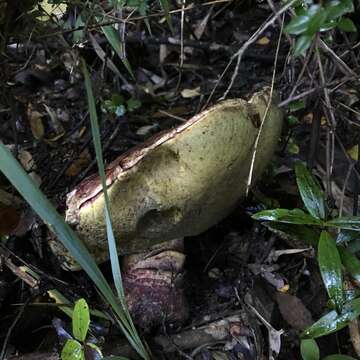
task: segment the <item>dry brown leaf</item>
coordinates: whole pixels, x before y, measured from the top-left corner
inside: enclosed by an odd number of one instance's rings
[[[67,177],[68,176],[73,177],[79,174],[89,163],[91,159],[89,152],[86,148],[84,151],[82,151],[78,158],[70,165],[66,172]]]
[[[185,89],[181,91],[181,96],[184,98],[189,98],[196,97],[200,95],[200,87],[197,87],[193,89]]]
[[[31,104],[30,103],[27,110],[27,114],[31,129],[33,135],[35,139],[39,140],[43,138],[44,136],[45,131],[44,126],[42,121],[42,117],[43,115],[39,112],[33,109]]]

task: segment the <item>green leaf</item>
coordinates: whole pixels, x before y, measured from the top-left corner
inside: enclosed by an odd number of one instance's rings
[[[105,171],[102,153],[100,134],[98,121],[97,118],[96,105],[94,97],[90,78],[85,61],[82,58],[82,69],[84,77],[90,117],[92,134],[102,187],[104,195],[104,213],[109,251],[111,267],[115,286],[121,306],[118,310],[119,310],[120,319],[119,324],[131,344],[138,352],[142,356],[147,359],[149,358],[147,351],[144,345],[143,345],[129,313],[125,299],[125,295],[123,287],[116,241],[115,239],[111,222],[110,209],[110,204],[108,196]]]
[[[342,262],[347,271],[349,272],[352,277],[360,283],[360,260],[353,254],[344,248],[340,247],[339,246],[339,250]]]
[[[296,180],[300,194],[306,208],[311,215],[316,218],[321,219],[325,219],[326,214],[325,211],[325,200],[324,193],[316,180],[311,174],[307,167],[301,162],[297,162],[295,165]]]
[[[134,98],[130,98],[126,103],[127,107],[130,112],[140,108],[142,104],[141,101],[138,100]]]
[[[343,0],[339,1],[332,1],[327,5],[325,9],[327,14],[327,20],[330,20],[337,19],[344,15],[344,14],[354,12],[354,8],[353,1],[351,0]]]
[[[346,217],[342,217],[336,218],[328,221],[323,225],[327,226],[336,227],[342,229],[349,230],[360,231],[360,217],[354,216],[350,216]]]
[[[261,223],[268,228],[268,229],[276,234],[281,238],[290,242],[297,246],[303,246],[302,244],[297,245],[297,243],[301,243],[305,245],[309,245],[314,246],[318,244],[320,233],[319,228],[315,228],[304,225],[298,225],[282,223],[272,222],[267,222]]]
[[[82,342],[86,339],[87,333],[89,328],[90,320],[89,308],[87,303],[85,299],[79,299],[75,304],[72,317],[72,329],[74,337],[78,340]]]
[[[325,315],[303,332],[302,337],[307,338],[317,338],[337,331],[343,328],[348,325],[350,321],[354,320],[356,318],[360,315],[360,298],[358,298],[346,303],[343,307],[342,311],[339,315],[335,309],[331,311]]]
[[[340,245],[345,243],[349,243],[356,240],[360,239],[360,234],[358,231],[346,230],[341,230],[337,236],[336,241],[337,245]]]
[[[288,109],[292,112],[294,112],[305,108],[305,104],[306,105],[304,100],[297,100],[290,102],[288,105]]]
[[[291,210],[278,208],[280,209],[265,210],[258,212],[252,216],[253,219],[258,220],[269,221],[273,221],[283,223],[295,224],[316,225],[322,225],[322,221],[307,214],[303,211],[299,209],[295,209]]]
[[[325,12],[323,7],[316,4],[311,6],[307,13],[309,17],[309,20],[307,25],[306,34],[311,36],[316,34],[320,29],[326,20],[327,16],[327,13]]]
[[[100,26],[106,38],[115,52],[119,57],[125,67],[132,78],[135,80],[135,77],[130,64],[126,58],[124,48],[122,43],[119,39],[117,33],[113,27],[112,25],[108,25],[104,26]]]
[[[344,18],[342,18],[340,19],[337,25],[340,30],[347,32],[357,32],[357,29],[355,25],[351,19],[342,17]]]
[[[174,29],[172,25],[170,12],[169,1],[167,0],[159,0],[160,4],[162,8],[165,13],[166,20],[171,31],[174,35]]]
[[[61,359],[64,360],[83,360],[85,359],[84,354],[82,347],[82,345],[77,341],[72,339],[68,339],[70,340],[67,340],[62,350],[61,355]]]
[[[329,20],[325,22],[324,22],[320,28],[320,32],[323,32],[328,31],[335,28],[337,25],[337,21],[333,20]]]
[[[325,231],[323,231],[320,236],[318,248],[318,261],[321,274],[323,281],[327,291],[330,298],[335,304],[338,310],[341,310],[343,303],[343,295],[341,263],[341,259],[335,241],[329,233]]]
[[[304,360],[319,360],[320,358],[320,353],[319,348],[315,340],[311,339],[302,339],[300,345],[301,355],[303,359]]]
[[[334,354],[332,355],[326,356],[326,357],[321,360],[356,360],[356,359],[350,356],[339,354]]]
[[[312,42],[314,36],[312,35],[301,35],[296,41],[294,48],[294,56],[296,57],[302,55],[304,55],[306,51],[310,46]]]
[[[301,15],[293,18],[290,22],[285,28],[285,32],[290,33],[288,34],[298,35],[306,32],[308,27],[309,20],[310,20],[309,16],[305,15]]]

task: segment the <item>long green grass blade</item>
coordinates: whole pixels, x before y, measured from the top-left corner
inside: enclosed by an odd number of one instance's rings
[[[130,331],[134,341],[141,347],[143,352],[146,353],[136,329],[133,323],[126,304],[118,255],[116,243],[111,222],[110,205],[107,189],[105,170],[103,159],[99,127],[96,109],[96,104],[92,89],[90,77],[85,61],[82,59],[82,68],[84,76],[89,111],[91,124],[92,134],[95,150],[98,167],[103,190],[104,196],[104,214],[105,218],[109,250],[112,272],[117,293],[121,303],[123,312],[126,317],[131,330]]]
[[[127,58],[125,57],[123,44],[121,43],[115,30],[112,25],[107,25],[105,26],[101,26],[101,28],[106,38],[110,44],[113,49],[119,57],[125,67],[129,73],[132,78],[135,79],[135,77],[130,64]]]

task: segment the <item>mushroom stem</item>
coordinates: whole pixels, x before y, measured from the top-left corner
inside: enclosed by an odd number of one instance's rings
[[[152,247],[148,252],[139,254],[124,256],[123,261],[123,282],[128,306],[135,323],[139,326],[146,332],[160,325],[166,321],[167,323],[172,322],[181,323],[185,321],[188,315],[188,309],[183,288],[183,275],[185,256],[183,253],[183,239],[175,239]]]

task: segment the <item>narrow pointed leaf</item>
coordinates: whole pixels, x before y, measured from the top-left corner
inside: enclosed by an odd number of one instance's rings
[[[83,342],[86,338],[89,327],[90,321],[89,307],[85,299],[79,299],[75,304],[72,316],[72,328],[73,334],[76,340]]]
[[[106,38],[115,52],[119,57],[125,67],[129,73],[132,78],[135,79],[135,77],[130,64],[125,55],[124,47],[112,25],[107,25],[105,26],[101,26],[101,28]]]
[[[302,339],[300,345],[301,355],[303,359],[304,360],[319,360],[320,358],[320,353],[319,348],[315,340],[311,339]]]
[[[318,225],[322,225],[322,221],[307,214],[303,211],[299,209],[287,210],[289,209],[282,209],[278,209],[268,210],[261,211],[253,215],[252,218],[256,220],[272,221],[276,222],[294,224]]]
[[[325,231],[323,231],[320,236],[318,248],[318,261],[321,274],[323,281],[329,296],[333,301],[339,311],[342,307],[343,301],[343,293],[341,263],[341,259],[335,241],[329,233]]]
[[[336,310],[332,310],[321,318],[311,326],[303,332],[302,337],[307,338],[316,338],[333,333],[343,328],[348,325],[350,321],[354,320],[356,318],[360,315],[360,298],[358,298],[346,303],[343,307],[342,311],[339,315]]]
[[[325,219],[325,200],[324,193],[320,187],[318,183],[304,164],[298,161],[295,166],[296,179],[300,194],[306,208],[311,215],[319,219]]]
[[[165,13],[166,20],[170,29],[173,34],[174,32],[174,30],[171,19],[169,3],[169,0],[159,0],[160,4],[162,8]]]
[[[337,218],[327,221],[325,225],[327,226],[331,226],[336,227],[342,229],[349,230],[360,231],[360,217],[356,216],[349,216],[347,217],[341,217]]]
[[[339,247],[339,250],[341,258],[343,264],[346,269],[354,279],[360,283],[360,260],[353,254],[346,249]]]
[[[285,32],[290,33],[288,34],[298,35],[303,33],[306,32],[310,18],[306,15],[301,15],[293,18],[290,22],[285,28]]]

